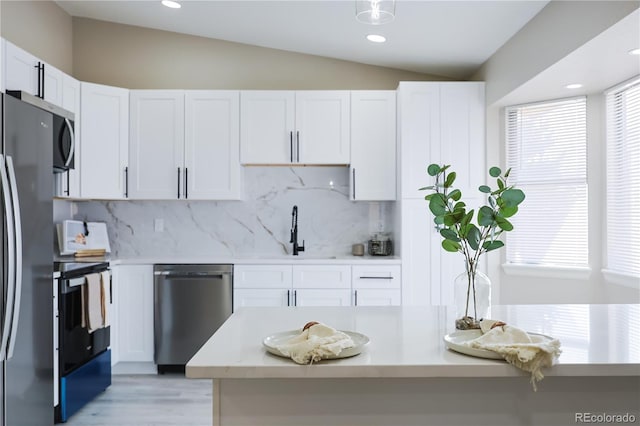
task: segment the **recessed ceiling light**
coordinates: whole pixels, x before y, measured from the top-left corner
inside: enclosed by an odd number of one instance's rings
[[[633,55],[640,55],[640,48],[636,48],[631,50],[628,52],[628,54]]]
[[[366,38],[370,41],[376,43],[384,43],[386,40],[387,39],[383,36],[381,35],[371,34],[366,36]]]
[[[164,6],[175,9],[181,8],[181,4],[175,1],[169,0],[162,0],[162,2],[161,2]]]
[[[565,86],[568,89],[577,89],[582,87],[582,84],[576,83],[572,84],[569,84]]]

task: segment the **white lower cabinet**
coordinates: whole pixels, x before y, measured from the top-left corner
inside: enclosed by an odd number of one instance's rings
[[[153,309],[153,265],[117,265],[112,268],[114,292],[116,311],[112,325],[112,351],[117,354],[118,362],[153,362],[154,348]]]
[[[352,270],[353,304],[356,306],[397,306],[401,305],[401,265],[353,265]]]
[[[235,265],[234,270],[234,311],[241,307],[254,306],[349,306],[351,282],[350,275],[351,266],[345,265]]]

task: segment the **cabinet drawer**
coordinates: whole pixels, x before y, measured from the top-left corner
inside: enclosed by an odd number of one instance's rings
[[[234,268],[234,288],[291,288],[292,284],[292,269],[290,265],[236,265]]]
[[[338,289],[340,288],[347,289],[351,288],[351,267],[342,265],[293,265],[293,277],[294,287],[298,288],[317,289],[329,289],[327,288]]]
[[[401,269],[400,265],[359,265],[352,268],[352,283],[354,289],[399,289],[401,284]]]

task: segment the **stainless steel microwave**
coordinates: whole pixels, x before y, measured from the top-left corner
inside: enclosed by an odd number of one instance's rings
[[[74,120],[74,114],[57,106],[45,101],[39,97],[35,96],[23,91],[7,90],[7,94],[53,114],[53,123],[51,131],[53,138],[53,156],[52,160],[54,172],[64,172],[70,169],[74,169],[75,145]]]

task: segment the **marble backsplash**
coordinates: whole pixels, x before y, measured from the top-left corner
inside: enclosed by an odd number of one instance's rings
[[[305,256],[337,256],[349,254],[353,243],[366,243],[372,233],[384,231],[393,233],[395,202],[354,202],[349,200],[348,167],[246,167],[244,171],[244,193],[242,201],[56,201],[54,211],[56,221],[71,219],[107,222],[112,253],[117,257],[176,256],[278,256],[292,253],[292,246],[289,242],[293,206],[298,205],[299,244],[305,241]],[[157,220],[162,221],[163,231],[155,231]]]

